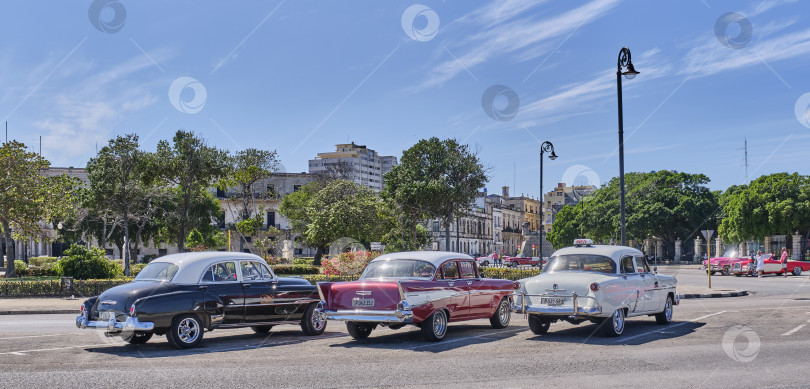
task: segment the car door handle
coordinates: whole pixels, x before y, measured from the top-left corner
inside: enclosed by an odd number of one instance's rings
[[[252,286],[249,284],[243,284],[243,287],[245,288],[249,288]]]
[[[199,286],[199,290],[203,291],[207,291],[208,290],[208,286]]]

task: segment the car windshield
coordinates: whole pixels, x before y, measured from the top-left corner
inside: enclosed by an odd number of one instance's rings
[[[602,255],[584,254],[567,254],[567,255],[552,256],[544,271],[551,272],[578,271],[592,272],[610,274],[616,274],[616,263],[610,258]]]
[[[178,266],[171,263],[161,262],[151,263],[142,269],[135,278],[135,280],[156,280],[167,281],[171,280],[178,270]]]
[[[378,261],[370,263],[360,279],[383,278],[397,278],[420,279],[431,279],[436,271],[435,267],[431,264],[427,262],[419,260],[403,259],[393,259],[395,260]]]

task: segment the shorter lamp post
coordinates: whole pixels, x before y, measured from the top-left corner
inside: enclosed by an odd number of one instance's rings
[[[631,60],[631,55],[630,51],[627,47],[623,47],[620,51],[617,67],[617,83],[618,105],[618,117],[619,127],[618,131],[619,143],[620,191],[620,215],[621,245],[626,246],[625,200],[624,163],[623,140],[623,118],[622,95],[622,76],[631,79],[641,72],[635,70]],[[623,66],[626,70],[622,71]]]
[[[549,159],[554,160],[557,158],[554,148],[552,143],[548,141],[544,141],[541,145],[540,150],[540,199],[541,203],[540,212],[540,220],[541,244],[539,252],[540,252],[541,262],[543,254],[542,250],[544,239],[544,209],[545,203],[544,203],[543,180],[543,154],[546,152],[550,152]]]

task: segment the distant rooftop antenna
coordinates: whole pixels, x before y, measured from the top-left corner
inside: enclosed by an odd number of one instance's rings
[[[741,149],[744,150],[744,156],[745,176],[745,180],[746,184],[750,183],[749,178],[748,170],[749,166],[748,155],[747,138],[746,136],[744,143],[744,147]]]

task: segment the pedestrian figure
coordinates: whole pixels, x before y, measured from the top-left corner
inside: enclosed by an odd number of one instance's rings
[[[503,257],[504,251],[503,248],[499,254],[498,254],[496,262],[497,264],[501,265],[503,261]]]
[[[764,270],[764,261],[765,257],[759,249],[757,252],[757,264],[756,268],[758,275],[759,279],[763,276]]]
[[[787,262],[788,254],[786,250],[786,247],[783,247],[782,252],[782,254],[780,260],[782,267],[783,277],[786,278],[787,276]]]

